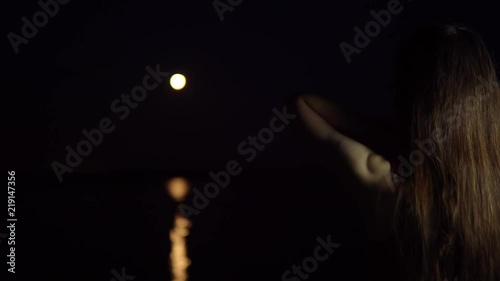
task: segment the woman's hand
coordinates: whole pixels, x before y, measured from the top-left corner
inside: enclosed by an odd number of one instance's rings
[[[354,179],[355,183],[382,191],[386,192],[392,190],[392,179],[390,175],[390,163],[382,155],[378,154],[363,144],[338,131],[341,130],[345,132],[351,131],[354,135],[359,134],[363,131],[363,126],[346,113],[340,108],[331,102],[317,96],[310,95],[302,96],[297,99],[297,109],[302,119],[308,128],[317,139],[333,147],[334,155],[331,155],[333,161],[338,165],[345,165],[351,173],[349,178]]]
[[[355,118],[334,104],[320,97],[308,95],[297,98],[297,109],[302,120],[315,137],[326,145],[324,152],[335,169],[335,175],[348,190],[358,204],[370,238],[376,241],[386,241],[392,232],[392,217],[395,200],[392,185],[391,169],[390,164],[384,157],[348,135],[355,136],[363,136],[363,133],[376,131],[382,135],[383,131],[374,127],[366,130],[363,121]],[[365,134],[366,140],[371,138]]]

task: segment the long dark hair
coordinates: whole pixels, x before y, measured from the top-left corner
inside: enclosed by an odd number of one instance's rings
[[[404,155],[415,160],[413,172],[397,191],[397,201],[395,215],[395,225],[402,251],[407,259],[409,279],[417,281],[500,281],[500,94],[498,81],[492,57],[478,34],[463,26],[447,25],[422,29],[414,34],[402,48],[395,70],[397,91],[397,106],[402,128],[406,128]]]

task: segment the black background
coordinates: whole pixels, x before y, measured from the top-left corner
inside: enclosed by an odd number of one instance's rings
[[[500,10],[493,5],[494,1],[400,1],[404,8],[348,65],[339,47],[341,41],[353,44],[354,26],[363,27],[371,19],[370,10],[386,9],[388,1],[265,1],[245,0],[231,12],[226,12],[221,23],[211,1],[73,1],[60,7],[58,14],[15,54],[7,38],[9,32],[20,34],[23,15],[29,18],[40,9],[35,0],[2,3],[5,86],[3,106],[7,127],[3,134],[6,170],[16,170],[17,224],[16,277],[58,280],[111,280],[111,270],[124,268],[138,280],[169,280],[168,256],[170,248],[168,236],[175,207],[164,190],[164,181],[173,176],[184,176],[200,189],[209,179],[208,172],[222,170],[229,160],[244,161],[236,147],[249,136],[268,126],[274,108],[282,109],[296,93],[313,92],[340,101],[359,111],[386,117],[392,113],[392,58],[399,45],[415,28],[432,24],[459,23],[469,26],[481,35],[494,54],[500,52],[498,32]],[[192,280],[280,280],[283,272],[312,254],[317,238],[329,236],[342,245],[308,280],[389,280],[396,274],[392,243],[379,244],[368,242],[355,204],[336,182],[335,174],[320,168],[320,152],[297,118],[267,146],[200,214],[194,218],[188,244],[192,265],[189,273]],[[147,65],[157,65],[165,72],[183,72],[189,81],[185,90],[176,93],[165,81],[122,121],[116,121],[116,129],[60,184],[50,166],[53,161],[64,162],[66,145],[75,146],[82,139],[81,130],[97,128],[100,119],[113,116],[109,107],[112,101],[141,83]],[[2,261],[7,253],[7,243],[4,239],[0,245]]]

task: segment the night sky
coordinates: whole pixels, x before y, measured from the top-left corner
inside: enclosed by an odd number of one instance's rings
[[[250,161],[238,151],[238,145],[268,126],[275,108],[281,111],[285,105],[293,115],[292,98],[301,93],[315,93],[335,100],[356,111],[383,117],[391,116],[393,95],[392,62],[398,46],[416,28],[433,24],[461,23],[479,32],[494,55],[500,53],[499,26],[499,9],[493,6],[494,1],[401,1],[402,12],[392,15],[391,21],[348,63],[339,46],[342,41],[352,45],[356,26],[363,28],[372,18],[369,11],[385,9],[390,1],[266,1],[244,0],[220,18],[211,1],[140,1],[120,0],[84,1],[70,0],[25,44],[20,44],[16,55],[7,35],[11,32],[20,35],[24,16],[30,19],[40,8],[36,1],[11,1],[3,7],[4,58],[2,62],[7,89],[5,101],[7,130],[3,134],[5,167],[18,173],[18,277],[39,272],[36,276],[53,280],[111,280],[110,270],[124,267],[138,280],[171,280],[168,265],[168,233],[175,208],[163,189],[164,181],[172,176],[183,176],[199,187],[209,180],[208,172],[224,169],[229,160],[238,160],[244,171],[195,219],[188,246],[192,261],[190,280],[280,280],[283,272],[310,255],[316,244],[316,238],[331,234],[342,246],[308,280],[391,280],[378,265],[387,267],[380,255],[391,255],[392,247],[368,242],[355,206],[336,182],[335,173],[320,168],[323,155],[297,117]],[[121,121],[110,105],[143,81],[148,66],[154,69],[158,65],[162,72],[185,74],[187,87],[179,92],[170,88],[167,77]],[[103,118],[109,118],[115,127],[89,155],[60,183],[51,167],[55,160],[64,164],[68,145],[74,148],[85,138],[81,131],[96,129]],[[3,241],[0,245],[2,257],[8,251]]]

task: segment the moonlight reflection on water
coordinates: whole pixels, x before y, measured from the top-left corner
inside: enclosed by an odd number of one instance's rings
[[[174,219],[174,225],[170,232],[171,247],[170,258],[170,263],[172,278],[173,281],[184,281],[188,280],[187,269],[191,262],[187,254],[187,249],[186,238],[189,234],[189,230],[191,226],[191,221],[182,215],[180,212],[176,211]],[[167,182],[167,191],[172,198],[174,200],[178,203],[182,202],[189,191],[190,188],[187,180],[183,178],[178,177],[172,179]]]

